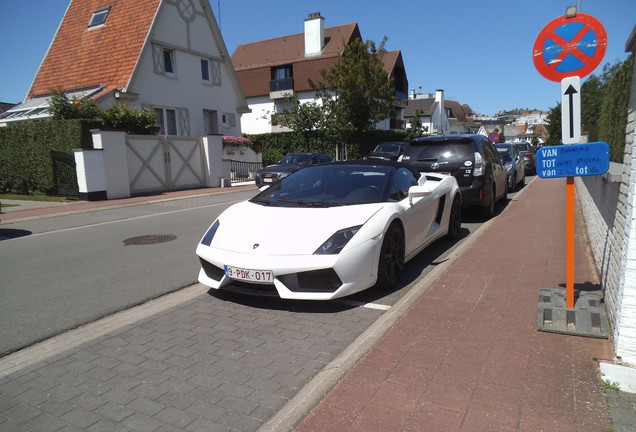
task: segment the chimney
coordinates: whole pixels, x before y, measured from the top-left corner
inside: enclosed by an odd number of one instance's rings
[[[304,23],[305,54],[306,57],[320,55],[322,52],[324,40],[324,19],[318,11],[314,13],[310,13]]]
[[[444,98],[444,90],[440,89],[436,90],[435,100],[438,104],[439,108],[439,131],[440,135],[445,135],[446,133],[444,122],[445,113]]]

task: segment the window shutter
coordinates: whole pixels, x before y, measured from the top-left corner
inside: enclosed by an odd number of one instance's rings
[[[217,61],[212,61],[210,62],[211,72],[211,81],[213,85],[217,85],[220,86],[221,84],[221,63]]]
[[[179,113],[179,117],[180,125],[181,136],[185,136],[186,137],[190,136],[189,123],[189,119],[188,110],[185,108],[180,108],[178,109]]]
[[[155,74],[164,74],[163,63],[163,47],[156,45],[152,45],[153,67]]]

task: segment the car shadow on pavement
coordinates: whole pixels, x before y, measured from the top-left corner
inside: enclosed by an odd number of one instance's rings
[[[28,236],[32,234],[32,232],[27,230],[17,229],[0,229],[0,241],[5,240],[22,237]]]
[[[249,294],[227,290],[217,290],[211,288],[208,292],[209,295],[219,300],[238,304],[249,307],[260,309],[274,310],[294,312],[321,313],[336,313],[355,308],[355,306],[331,301],[297,300],[283,299],[279,297],[253,294]]]

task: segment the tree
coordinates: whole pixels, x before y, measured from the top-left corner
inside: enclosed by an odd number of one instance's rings
[[[428,131],[428,126],[423,126],[421,120],[422,112],[420,109],[416,109],[413,117],[410,122],[410,127],[408,135],[410,139],[416,138],[421,136]]]
[[[321,104],[325,117],[325,128],[328,134],[344,146],[355,137],[375,129],[375,124],[391,116],[398,109],[398,102],[395,98],[395,92],[392,83],[383,66],[382,57],[386,52],[384,45],[386,41],[386,36],[378,48],[373,41],[362,42],[359,38],[347,45],[337,63],[329,69],[321,70],[322,81],[316,82],[310,79],[310,84],[316,93],[316,98],[321,100]]]
[[[286,109],[280,114],[276,116],[277,123],[298,132],[305,132],[320,129],[324,126],[325,120],[323,109],[316,101],[312,101],[301,103],[297,96],[293,95],[289,95],[285,97],[285,102],[292,106],[290,109]]]
[[[549,136],[544,145],[558,145],[562,144],[561,137],[562,132],[561,113],[561,105],[559,102],[555,107],[550,109],[547,119],[547,129]]]
[[[506,138],[504,130],[502,130],[499,136],[497,143],[504,143],[506,142]]]

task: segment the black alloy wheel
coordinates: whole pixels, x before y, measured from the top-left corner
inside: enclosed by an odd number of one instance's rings
[[[391,288],[397,285],[403,272],[405,257],[405,246],[404,235],[401,228],[397,223],[392,223],[388,229],[384,237],[380,253],[378,268],[378,275],[376,285],[382,288]]]
[[[456,239],[460,238],[461,234],[462,212],[461,205],[461,201],[459,195],[456,195],[453,201],[451,208],[451,212],[449,218],[449,225],[448,232],[447,236],[452,239]]]

